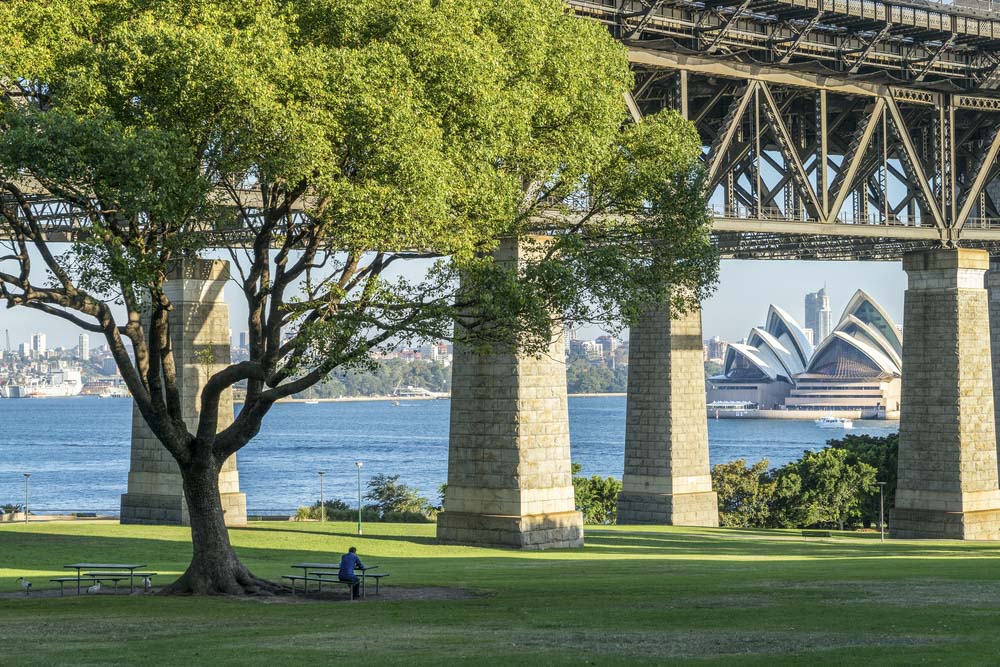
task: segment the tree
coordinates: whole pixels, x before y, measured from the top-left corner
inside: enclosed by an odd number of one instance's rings
[[[374,502],[366,507],[376,510],[381,516],[391,513],[423,513],[429,505],[428,499],[420,496],[418,492],[405,484],[399,483],[400,475],[387,475],[380,473],[371,478],[367,484],[368,491],[363,498]]]
[[[561,0],[151,0],[10,0],[0,6],[0,82],[5,86],[0,115],[0,210],[9,242],[0,254],[0,300],[60,317],[105,338],[141,415],[180,468],[192,528],[193,558],[186,572],[166,592],[244,594],[279,590],[246,570],[231,546],[219,499],[218,472],[223,462],[253,439],[274,402],[310,388],[338,368],[367,367],[373,351],[416,340],[458,338],[483,350],[514,346],[528,354],[544,351],[555,330],[571,322],[632,321],[648,303],[668,301],[678,311],[697,303],[714,285],[718,261],[709,241],[700,140],[692,125],[670,111],[628,125],[624,95],[633,85],[624,51],[601,26],[567,15]],[[184,424],[169,325],[176,314],[163,286],[171,265],[226,246],[248,309],[248,358],[211,375],[200,395],[201,414],[193,429]],[[76,217],[72,243],[64,251],[48,241],[38,193],[67,202]],[[504,238],[536,244],[537,250],[516,268],[493,260],[491,253]],[[220,397],[230,385],[246,382],[246,400],[232,425],[219,430]],[[415,258],[432,264],[419,278],[397,277],[395,270]]]
[[[861,517],[861,502],[875,490],[876,468],[861,462],[851,462],[849,453],[843,449],[829,447],[815,452],[806,451],[802,458],[779,469],[774,475],[777,486],[776,495],[779,505],[784,505],[780,514],[792,525],[800,526],[823,525],[834,525],[842,531],[847,523]]]
[[[864,463],[876,469],[876,481],[885,482],[884,493],[884,500],[886,511],[894,507],[898,470],[898,432],[884,437],[850,434],[839,440],[829,440],[829,446],[848,451],[847,463]],[[877,488],[872,493],[862,498],[860,510],[862,523],[866,526],[878,523],[880,516],[880,500]]]
[[[771,509],[774,498],[775,486],[769,475],[769,463],[766,458],[748,467],[745,458],[713,466],[711,472],[713,490],[717,493],[718,499],[720,526],[745,528],[769,526]]]
[[[617,516],[617,506],[618,496],[622,489],[621,481],[612,477],[605,478],[597,475],[587,478],[576,475],[582,470],[582,465],[573,463],[571,468],[573,476],[572,481],[574,486],[575,506],[582,512],[584,524],[601,525],[615,524]]]

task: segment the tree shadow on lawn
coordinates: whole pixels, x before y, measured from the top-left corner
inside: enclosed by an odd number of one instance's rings
[[[368,534],[359,535],[351,532],[330,531],[318,530],[313,531],[293,528],[289,529],[274,527],[252,526],[229,529],[233,531],[265,532],[282,534],[287,533],[297,533],[317,537],[334,537],[349,540],[377,540],[403,542],[422,545],[438,545],[437,538],[408,535],[390,535]]]
[[[960,556],[968,558],[1000,558],[1000,544],[953,541],[949,543],[931,542],[926,543],[889,541],[883,543],[867,540],[852,543],[842,539],[788,539],[781,535],[774,535],[784,539],[771,539],[765,535],[756,534],[751,538],[743,537],[736,539],[720,533],[704,534],[668,532],[640,532],[587,530],[585,539],[588,546],[598,548],[602,554],[645,555],[668,552],[672,555],[728,555],[741,557],[796,556],[822,559],[908,557],[942,558]]]

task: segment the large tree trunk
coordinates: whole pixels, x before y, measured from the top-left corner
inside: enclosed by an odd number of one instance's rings
[[[200,460],[185,466],[181,466],[183,485],[190,518],[193,549],[192,561],[183,575],[175,582],[162,591],[166,594],[223,595],[264,595],[285,592],[285,587],[255,577],[240,561],[230,543],[228,529],[225,524],[218,483],[220,467],[211,456],[207,461]]]

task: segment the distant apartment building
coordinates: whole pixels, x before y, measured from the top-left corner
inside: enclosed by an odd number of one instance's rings
[[[239,349],[244,350],[248,350],[248,333],[244,331],[239,333]]]
[[[47,336],[43,333],[36,333],[32,335],[31,344],[31,348],[37,357],[42,357],[46,354],[47,348]]]
[[[603,348],[601,344],[596,341],[591,340],[571,339],[569,347],[570,356],[583,357],[592,360],[603,358]]]
[[[81,361],[88,361],[90,357],[89,338],[88,334],[80,334],[78,338],[77,355]]]
[[[813,341],[823,341],[831,333],[833,326],[832,315],[825,287],[814,293],[808,293],[805,297],[805,318],[804,325],[806,329],[811,329],[813,333]]]
[[[704,340],[705,361],[715,361],[721,364],[725,358],[729,343],[722,340],[717,336],[705,341]]]

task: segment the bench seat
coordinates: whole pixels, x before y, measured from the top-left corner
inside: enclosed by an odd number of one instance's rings
[[[308,582],[312,581],[317,582],[319,591],[321,592],[323,584],[337,584],[349,587],[348,593],[350,594],[350,588],[354,586],[354,582],[347,582],[320,576],[288,575],[283,575],[283,579],[289,579],[292,583],[293,596],[296,591],[296,581],[303,581],[303,594],[308,593]]]
[[[86,576],[77,577],[73,576],[71,577],[62,577],[49,579],[50,582],[59,583],[60,585],[60,595],[64,597],[64,587],[66,583],[77,583],[78,581],[82,584],[83,583],[93,584],[93,579]]]
[[[375,594],[378,595],[380,587],[380,579],[389,575],[389,573],[371,573],[367,572],[361,577],[363,583],[368,578],[375,580],[376,589]],[[310,572],[310,576],[325,577],[339,577],[339,572],[335,571],[315,571]],[[324,579],[325,582],[330,580]]]

